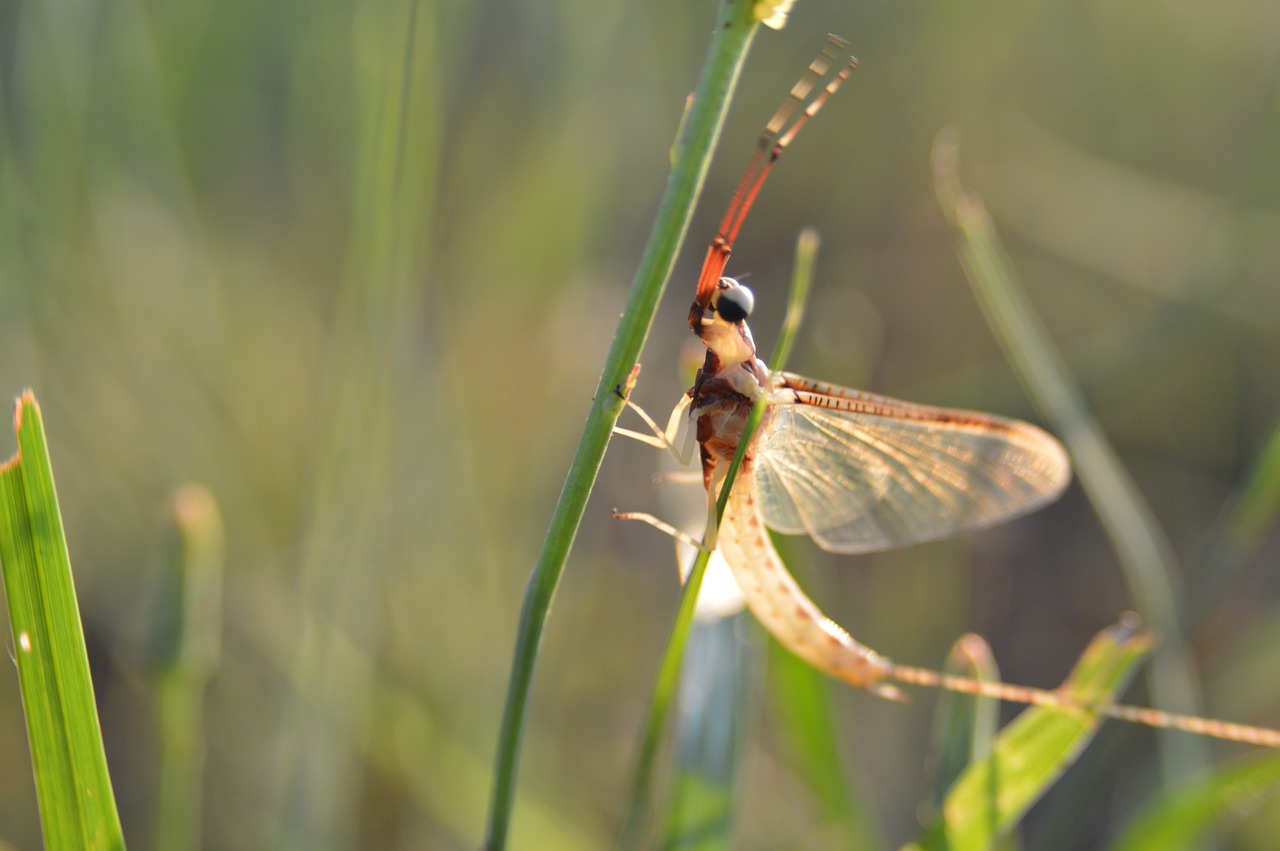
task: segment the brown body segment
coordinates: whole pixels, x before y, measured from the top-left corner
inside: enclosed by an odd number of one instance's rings
[[[890,675],[892,665],[877,653],[853,639],[847,632],[824,614],[805,594],[788,572],[774,548],[762,523],[753,484],[748,476],[733,488],[719,530],[718,547],[732,571],[754,616],[789,650],[820,670],[860,688],[872,688]]]

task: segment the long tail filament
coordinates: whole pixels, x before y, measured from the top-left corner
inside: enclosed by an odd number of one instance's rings
[[[1280,749],[1280,730],[1174,713],[1156,709],[1114,703],[1080,701],[1056,691],[994,681],[986,681],[890,662],[885,676],[898,682],[925,687],[934,687],[960,693],[990,697],[1023,704],[1054,707],[1066,710],[1076,710],[1156,728],[1170,728],[1220,739]]]

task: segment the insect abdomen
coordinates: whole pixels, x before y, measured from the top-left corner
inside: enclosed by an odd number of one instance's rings
[[[753,482],[749,477],[731,492],[719,531],[718,547],[731,569],[753,614],[787,649],[818,669],[860,688],[871,687],[885,678],[892,667],[888,660],[856,641],[841,627],[825,615],[804,593],[786,569],[768,537],[756,499]]]

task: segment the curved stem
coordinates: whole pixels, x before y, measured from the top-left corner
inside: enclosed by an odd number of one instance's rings
[[[515,782],[530,690],[545,622],[569,552],[623,402],[614,389],[624,386],[639,356],[699,196],[741,67],[758,25],[751,16],[751,0],[733,0],[723,6],[691,108],[683,123],[683,132],[655,223],[638,269],[575,456],[553,516],[539,559],[533,570],[524,593],[505,708],[499,734],[485,848],[494,851],[505,848],[514,798]]]
[[[698,596],[710,557],[709,550],[699,549],[685,582],[681,600],[661,663],[641,735],[636,764],[634,769],[627,811],[621,831],[618,847],[624,850],[641,847],[651,796],[653,772],[662,735],[675,697]],[[819,241],[816,231],[806,228],[799,237],[786,314],[770,364],[773,370],[782,370],[794,345],[813,278]],[[768,405],[768,393],[762,393],[748,418],[718,495],[715,518],[718,527],[723,518],[730,493],[747,449]]]

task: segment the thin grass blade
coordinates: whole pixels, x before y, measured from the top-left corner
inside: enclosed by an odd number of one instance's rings
[[[169,504],[175,540],[157,610],[160,618],[153,643],[157,661],[156,692],[161,752],[155,842],[157,848],[201,848],[204,757],[204,690],[219,665],[221,653],[221,611],[224,535],[220,509],[211,491],[202,485],[186,484],[176,490]]]
[[[1079,389],[1031,305],[981,201],[967,192],[958,178],[957,147],[953,134],[944,130],[935,143],[933,157],[935,193],[957,237],[957,249],[968,280],[990,326],[1027,391],[1066,444],[1079,479],[1109,537],[1119,559],[1138,613],[1161,637],[1162,644],[1153,659],[1149,675],[1153,702],[1172,711],[1200,715],[1199,685],[1183,645],[1182,607],[1183,595],[1172,546],[1096,420],[1091,416]],[[1163,774],[1169,779],[1196,772],[1208,764],[1206,744],[1198,738],[1165,733],[1159,736]]]
[[[1079,707],[1034,707],[1024,711],[998,735],[990,755],[969,765],[948,793],[940,814],[917,842],[904,847],[905,851],[976,851],[990,848],[1007,836],[1025,813],[1075,760],[1092,738],[1100,721],[1098,714]],[[1106,629],[1094,638],[1061,690],[1065,698],[1083,704],[1109,702],[1127,685],[1139,661],[1149,652],[1152,641],[1150,633],[1136,633],[1123,624]]]
[[[829,680],[770,637],[770,698],[784,734],[788,739],[796,767],[818,800],[826,821],[838,832],[843,848],[880,848],[883,844],[862,796],[850,782],[840,757],[841,748],[830,705]],[[779,338],[770,364],[775,371],[783,369],[794,346],[813,276],[820,239],[816,230],[806,228],[800,232],[787,308]],[[789,548],[787,539],[777,538],[774,543],[784,555]],[[785,561],[790,565],[794,558],[788,557]]]
[[[659,671],[642,732],[627,808],[618,846],[624,850],[642,847],[652,793],[653,776],[663,732],[674,700],[697,599],[711,554],[700,550],[686,579],[681,600]],[[789,318],[781,330],[775,353],[775,368],[781,368],[776,356],[786,354],[793,346],[803,312],[803,301],[796,297],[796,292],[807,293],[810,286],[818,244],[816,237],[811,234],[800,238],[796,265],[797,273],[793,276],[788,303]],[[768,397],[763,393],[757,401],[744,429],[736,452],[728,468],[717,502],[717,523],[722,517],[744,455],[767,407]]]
[[[1194,847],[1197,838],[1219,822],[1255,808],[1270,799],[1274,802],[1280,789],[1280,757],[1268,754],[1218,768],[1211,774],[1160,797],[1135,816],[1113,846],[1111,851],[1164,851],[1171,848]]]
[[[676,155],[655,223],[635,277],[576,452],[550,524],[541,553],[528,582],[522,603],[505,706],[496,749],[495,774],[484,848],[490,851],[506,848],[522,737],[541,638],[563,569],[623,403],[614,390],[625,386],[633,371],[692,216],[746,54],[757,30],[750,0],[734,0],[723,6],[692,104],[683,122],[684,135],[677,143]]]
[[[1190,572],[1194,583],[1192,596],[1196,613],[1203,617],[1212,607],[1212,603],[1221,597],[1222,591],[1257,552],[1267,538],[1267,534],[1280,520],[1280,425],[1278,425],[1257,458],[1242,488],[1224,510]]]
[[[679,702],[675,731],[675,776],[667,815],[664,847],[670,851],[710,851],[729,847],[743,751],[753,713],[748,710],[752,665],[746,647],[736,634],[744,617],[739,614],[726,617],[700,618],[693,625],[679,683]]]
[[[929,797],[925,804],[927,813],[936,814],[941,808],[947,792],[967,766],[990,755],[998,726],[999,701],[989,697],[943,692],[939,696],[934,713],[933,743],[930,768],[927,773],[932,783]],[[963,636],[954,643],[944,665],[944,671],[982,681],[999,681],[1000,677],[998,666],[987,642],[975,633]]]
[[[19,399],[15,421],[19,454],[0,466],[0,555],[13,641],[46,848],[56,851],[88,851],[124,849],[125,845],[108,772],[70,564],[40,412],[33,394],[29,390]]]

